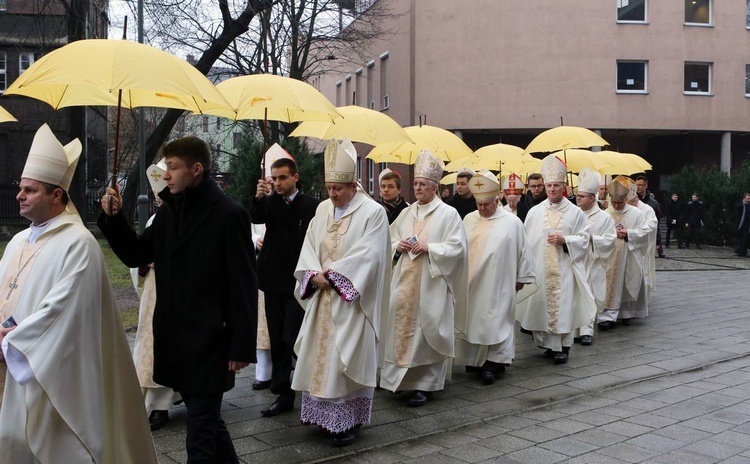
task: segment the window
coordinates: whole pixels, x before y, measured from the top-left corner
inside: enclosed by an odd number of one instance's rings
[[[386,162],[381,162],[383,163],[379,163],[379,171],[383,172],[382,171],[388,168],[388,163]]]
[[[617,93],[647,93],[647,61],[617,61]]]
[[[6,52],[0,52],[0,93],[2,93],[6,90],[7,86],[7,76],[6,72],[7,68],[6,63]]]
[[[750,29],[750,0],[746,0],[746,28]]]
[[[711,94],[711,63],[685,63],[684,78],[684,94]]]
[[[685,0],[685,23],[692,25],[711,25],[711,0]]]
[[[750,97],[750,65],[746,65],[745,86],[745,95],[746,97]]]
[[[389,99],[387,85],[387,67],[389,52],[385,52],[380,55],[380,88],[382,99],[382,106],[381,110],[387,110],[389,107]]]
[[[220,117],[217,117],[216,120],[216,130],[219,131],[221,130],[222,122]]]
[[[371,196],[374,194],[374,164],[373,160],[369,159],[367,159],[368,181],[368,190]]]
[[[336,84],[336,105],[337,107],[342,106],[342,95],[343,90],[342,87],[342,81],[337,81]],[[344,97],[345,99],[345,94]]]
[[[202,119],[202,131],[205,133],[209,131],[209,117],[207,116],[203,116]]]
[[[352,78],[351,74],[347,74],[345,78],[345,96],[344,100],[345,104],[348,104],[350,98],[352,99],[352,103],[350,104],[354,104],[353,101],[354,95],[353,97],[352,90],[352,81],[351,83]]]
[[[366,65],[367,69],[366,82],[366,100],[368,103],[368,108],[374,110],[375,108],[375,97],[373,87],[373,82],[375,77],[374,72],[374,60],[370,60]]]
[[[30,67],[37,60],[41,57],[40,53],[23,52],[19,54],[19,74],[22,73]]]
[[[355,73],[354,96],[355,94],[354,100],[352,104],[355,105],[359,104],[361,106],[365,106],[361,104],[367,100],[363,98],[361,86],[363,68],[359,67]]]
[[[646,13],[647,9],[646,0],[617,0],[617,22],[633,22],[646,23]]]
[[[0,12],[3,12],[7,11],[7,0],[0,0]]]
[[[369,105],[369,109],[370,109],[374,110],[375,108],[375,101],[373,98],[371,101],[370,99]]]

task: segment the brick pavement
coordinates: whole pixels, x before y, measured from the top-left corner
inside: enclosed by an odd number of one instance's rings
[[[475,377],[456,367],[445,389],[423,408],[407,408],[404,396],[376,391],[372,421],[352,447],[333,449],[315,427],[299,426],[299,409],[273,418],[261,418],[260,411],[275,399],[269,391],[252,392],[252,368],[240,375],[235,389],[225,395],[223,413],[241,460],[248,463],[356,462],[361,463],[442,463],[507,462],[548,463],[565,462],[610,463],[633,462],[666,463],[750,462],[750,381],[750,307],[745,296],[750,274],[750,258],[737,258],[727,249],[706,247],[702,250],[667,250],[668,259],[657,259],[657,285],[648,319],[597,335],[593,347],[574,346],[568,364],[559,366],[544,358],[528,337],[516,332],[517,360],[493,386],[482,386]],[[171,411],[172,420],[164,429],[153,432],[161,463],[184,462],[184,409],[178,406]]]

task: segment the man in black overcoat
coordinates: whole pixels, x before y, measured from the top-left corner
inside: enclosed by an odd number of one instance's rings
[[[737,245],[734,252],[739,256],[747,256],[748,238],[750,234],[750,193],[745,193],[742,200],[736,209],[737,225]]]
[[[210,149],[204,141],[196,137],[184,137],[168,144],[162,149],[167,170],[163,177],[168,186],[159,195],[163,202],[150,226],[138,237],[121,212],[119,189],[108,189],[102,200],[103,213],[97,222],[113,250],[126,266],[133,268],[155,263],[157,299],[153,319],[154,347],[154,381],[180,392],[187,408],[187,434],[186,443],[188,463],[239,462],[220,412],[223,394],[234,386],[235,374],[255,360],[258,294],[255,257],[251,240],[249,215],[243,207],[227,196],[208,175],[211,165]]]
[[[291,387],[291,378],[293,348],[304,317],[304,312],[294,295],[296,281],[294,273],[309,223],[314,216],[318,205],[318,200],[299,191],[296,186],[299,176],[295,162],[289,158],[279,158],[271,164],[273,194],[267,195],[268,182],[260,178],[255,195],[249,207],[253,223],[264,223],[266,227],[264,241],[258,257],[259,275],[259,288],[264,292],[266,317],[270,342],[272,366],[271,391],[279,396],[271,406],[260,412],[265,417],[271,417],[293,409],[295,394]]]

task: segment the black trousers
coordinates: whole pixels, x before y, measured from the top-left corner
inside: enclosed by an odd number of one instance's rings
[[[737,246],[735,250],[735,254],[742,256],[747,256],[748,240],[748,236],[750,232],[749,228],[738,229],[738,237]]]
[[[699,225],[695,226],[688,226],[689,231],[688,233],[688,237],[685,243],[685,246],[689,246],[691,242],[697,246],[701,246],[701,230],[702,226]]]
[[[667,223],[666,240],[666,245],[669,246],[671,234],[674,230],[675,238],[677,240],[678,246],[682,246],[681,233],[681,229],[679,224],[671,224],[669,220]]]
[[[235,464],[239,463],[231,438],[223,421],[220,413],[223,394],[207,395],[196,395],[180,392],[187,408],[187,429],[186,446],[188,458],[187,464]]]
[[[293,393],[290,380],[292,365],[293,347],[300,329],[304,315],[304,311],[291,292],[289,295],[265,292],[265,307],[271,351],[272,366],[271,389],[272,393],[279,395],[289,395]]]

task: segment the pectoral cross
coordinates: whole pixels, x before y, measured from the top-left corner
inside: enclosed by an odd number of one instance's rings
[[[9,285],[9,289],[10,289],[7,296],[6,295],[6,300],[10,300],[9,299],[13,291],[17,288],[18,288],[17,281],[17,276]]]
[[[336,248],[339,240],[341,237],[339,234],[334,232],[332,235],[331,241],[333,242],[333,247]]]

